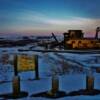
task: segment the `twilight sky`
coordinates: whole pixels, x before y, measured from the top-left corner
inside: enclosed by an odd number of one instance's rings
[[[61,33],[65,32],[70,29],[80,29],[84,30],[85,33],[88,33],[89,36],[92,36],[95,32],[96,27],[100,25],[100,0],[0,0],[0,33],[11,33],[30,34],[47,34],[52,32],[57,33]]]

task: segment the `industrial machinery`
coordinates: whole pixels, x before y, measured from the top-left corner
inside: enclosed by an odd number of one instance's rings
[[[52,36],[54,37],[56,44],[57,45],[52,44],[51,43],[52,47],[57,46],[61,47],[62,45],[64,48],[65,49],[100,49],[100,40],[98,36],[100,29],[100,27],[97,27],[96,30],[96,34],[94,38],[84,38],[84,32],[83,34],[82,30],[69,30],[68,33],[63,33],[64,37],[64,40],[60,42],[59,42],[56,37],[52,32]]]
[[[84,34],[83,34],[82,30],[69,30],[69,32],[68,33],[64,33],[64,45],[65,49],[69,49],[67,48],[74,49],[100,49],[100,39],[98,38],[98,34],[100,30],[100,27],[97,27],[96,32],[95,38],[84,38]]]

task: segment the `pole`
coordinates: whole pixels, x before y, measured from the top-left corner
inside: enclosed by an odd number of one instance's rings
[[[86,88],[89,92],[90,91],[94,89],[94,79],[93,74],[91,68],[88,72],[87,76],[86,77]]]
[[[17,63],[18,58],[17,55],[14,55],[14,76],[18,76]]]
[[[94,77],[90,76],[86,76],[86,88],[89,92],[90,91],[94,89]]]
[[[38,55],[35,55],[35,79],[38,80],[39,79],[39,75],[38,62]]]
[[[18,58],[16,54],[14,57],[14,75],[12,87],[13,89],[13,96],[16,97],[20,94],[20,77],[18,76],[17,63],[17,59],[18,61],[17,57]]]
[[[13,96],[16,97],[20,94],[20,77],[18,76],[14,76],[13,81],[13,85],[12,83],[13,89]]]
[[[52,87],[51,92],[54,96],[59,90],[59,79],[57,75],[53,75],[55,76],[52,76]]]

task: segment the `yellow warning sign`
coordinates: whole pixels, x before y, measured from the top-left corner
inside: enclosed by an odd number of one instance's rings
[[[17,63],[17,67],[18,71],[26,71],[35,70],[36,65],[35,64],[35,56],[34,55],[30,56],[26,54],[22,54],[24,55],[18,55],[17,58],[18,56],[17,60],[18,62]]]

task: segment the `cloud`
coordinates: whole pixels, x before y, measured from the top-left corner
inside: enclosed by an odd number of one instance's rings
[[[52,17],[48,17],[50,16],[44,14],[44,13],[27,10],[19,10],[21,11],[12,12],[6,16],[6,14],[5,14],[0,17],[0,22],[2,19],[2,17],[4,21],[5,19],[5,22],[1,23],[0,26],[2,26],[0,30],[5,31],[5,30],[8,31],[19,31],[17,32],[24,31],[29,31],[34,32],[34,31],[38,32],[39,30],[39,32],[43,31],[46,32],[44,31],[48,32],[46,31],[52,32],[52,31],[56,32],[60,32],[67,31],[69,29],[81,29],[87,31],[85,32],[89,32],[95,30],[96,27],[100,25],[99,22],[100,24],[100,19],[90,18],[76,17],[76,16],[74,17],[70,16],[67,18],[66,19],[62,17],[63,18],[56,18],[56,19]]]

